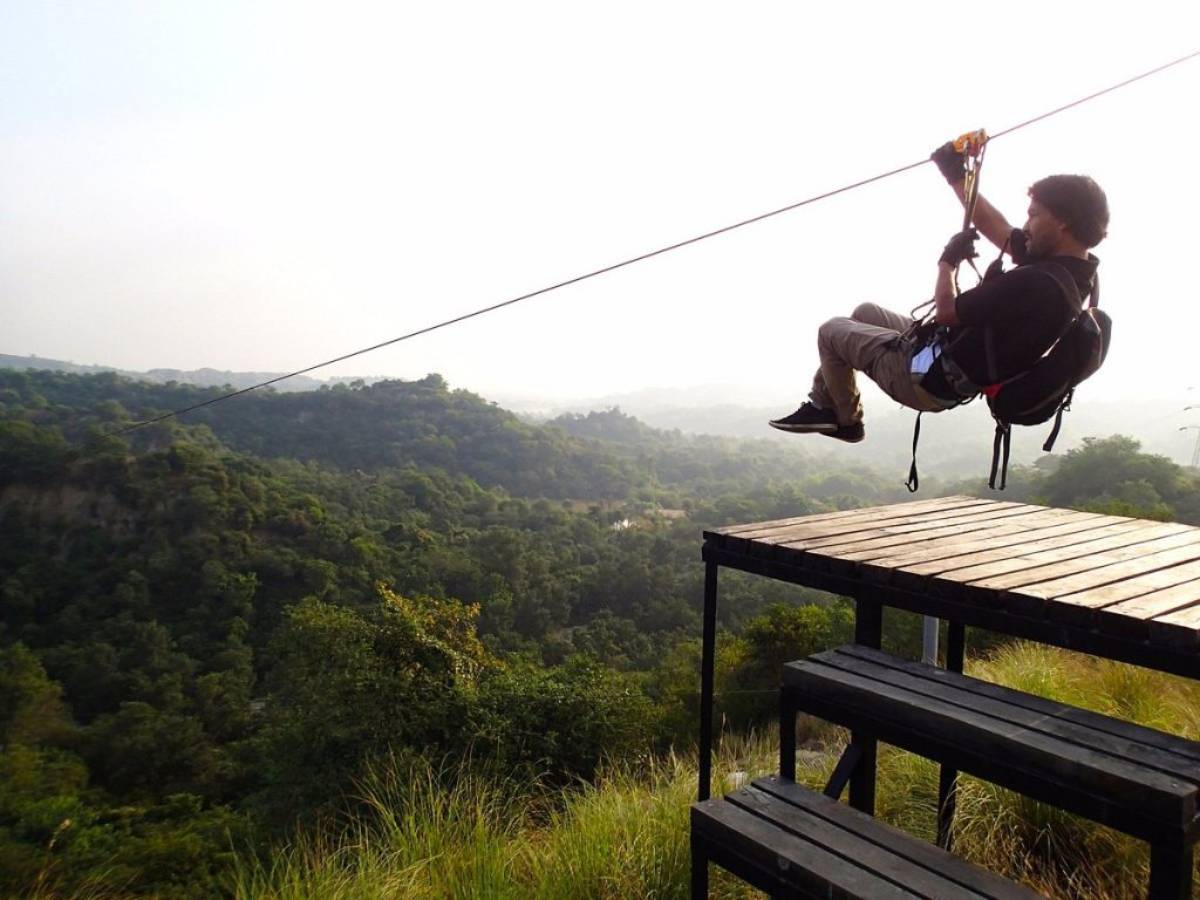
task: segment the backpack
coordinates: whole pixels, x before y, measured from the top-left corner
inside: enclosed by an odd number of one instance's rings
[[[1051,451],[1060,431],[1063,414],[1070,409],[1075,387],[1096,372],[1103,363],[1109,348],[1112,326],[1110,317],[1099,309],[1099,277],[1095,275],[1086,307],[1075,281],[1064,267],[1054,261],[1029,264],[1053,279],[1073,315],[1052,344],[1031,367],[1006,379],[1000,379],[995,362],[993,329],[985,325],[984,339],[986,363],[991,384],[977,388],[985,398],[996,424],[988,487],[1003,490],[1006,485],[1012,425],[1040,425],[1053,418],[1055,423],[1043,446],[1045,452]],[[913,439],[913,459],[908,481],[909,491],[917,490],[916,450],[920,432],[920,416],[918,412]]]
[[[1096,275],[1086,307],[1074,280],[1065,268],[1054,262],[1032,264],[1056,282],[1064,299],[1076,313],[1046,352],[1028,369],[1002,381],[995,381],[981,390],[996,423],[989,487],[996,489],[997,473],[1000,477],[999,490],[1005,488],[1012,425],[1028,426],[1041,424],[1053,418],[1055,423],[1043,446],[1045,452],[1051,451],[1061,428],[1063,414],[1070,408],[1075,388],[1098,370],[1105,360],[1110,344],[1112,325],[1110,317],[1099,309],[1099,281]],[[990,330],[984,335],[989,373],[995,374]]]

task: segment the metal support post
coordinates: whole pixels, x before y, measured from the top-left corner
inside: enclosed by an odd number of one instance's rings
[[[717,600],[717,563],[707,560],[706,566],[704,604],[701,673],[699,775],[698,800],[703,801],[709,799],[711,788],[712,744],[714,684],[716,610]]]

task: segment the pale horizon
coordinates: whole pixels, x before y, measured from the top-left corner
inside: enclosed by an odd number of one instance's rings
[[[1144,4],[1127,14],[1078,3],[1019,6],[963,39],[957,4],[925,4],[919,17],[880,3],[814,11],[777,5],[727,11],[672,4],[611,6],[603,14],[545,3],[412,9],[362,4],[338,7],[224,3],[153,11],[128,3],[103,8],[10,8],[1,44],[9,76],[0,89],[0,293],[6,326],[0,352],[135,369],[289,372],[923,158],[941,141],[980,124],[993,132],[1194,50],[1200,15],[1194,4]],[[732,383],[773,396],[803,391],[815,365],[815,327],[866,299],[907,310],[928,296],[940,246],[958,225],[958,206],[932,165],[317,372],[312,377],[421,377],[431,371],[482,395],[587,397]],[[1189,365],[1200,316],[1175,261],[1188,259],[1189,222],[1200,188],[1171,158],[1198,137],[1190,109],[1200,83],[1200,61],[1192,61],[994,142],[984,167],[983,192],[1018,226],[1023,220],[1025,186],[1050,171],[1087,171],[1106,189],[1113,209],[1111,237],[1099,246],[1105,305],[1116,321],[1111,359],[1083,393],[1111,397],[1164,396],[1198,381]]]

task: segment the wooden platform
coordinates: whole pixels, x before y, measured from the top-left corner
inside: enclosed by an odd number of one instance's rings
[[[719,528],[704,533],[706,561],[856,597],[868,592],[885,604],[1194,677],[1200,677],[1200,528],[1016,503],[959,496]]]

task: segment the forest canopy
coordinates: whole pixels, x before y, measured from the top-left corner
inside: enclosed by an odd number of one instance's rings
[[[112,432],[134,421],[216,396],[213,390],[100,375],[0,371],[0,890],[19,894],[39,879],[69,894],[105,873],[141,895],[209,896],[227,869],[232,841],[255,846],[303,819],[338,809],[374,759],[468,757],[479,766],[534,773],[565,784],[592,777],[603,760],[687,745],[695,732],[702,528],[907,499],[898,476],[815,463],[799,444],[690,436],[653,429],[615,409],[531,424],[467,391],[453,390],[438,376],[291,394],[257,393],[117,437]],[[722,711],[732,725],[747,726],[770,719],[769,691],[780,662],[846,639],[850,608],[839,598],[733,574],[722,587],[720,689],[730,697]],[[1115,436],[1012,473],[1008,499],[1200,524],[1200,492],[1195,473]],[[888,631],[893,648],[913,650],[916,624],[897,618]],[[977,493],[983,483],[949,484],[931,475],[929,492]]]

